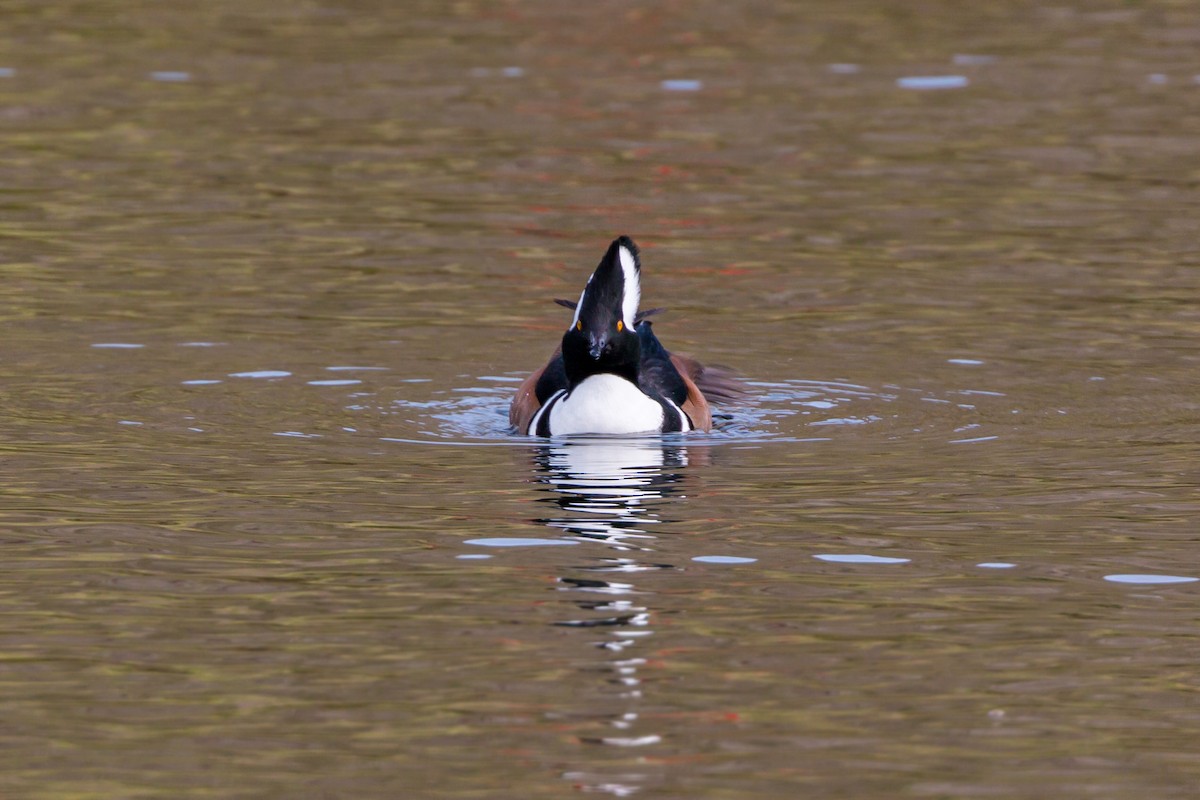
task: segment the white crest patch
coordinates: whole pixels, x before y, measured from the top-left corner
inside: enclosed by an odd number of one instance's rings
[[[635,328],[634,324],[640,301],[640,277],[636,261],[631,251],[622,245],[619,249],[619,258],[624,278],[624,292],[622,304],[622,314],[625,327],[631,331]]]
[[[573,329],[579,321],[580,313],[583,305],[583,301],[587,291],[587,287],[591,282],[591,278],[589,277],[588,283],[581,292],[579,299],[575,307],[573,318],[568,330]]]

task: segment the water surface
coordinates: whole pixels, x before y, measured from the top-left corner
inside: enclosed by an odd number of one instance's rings
[[[9,797],[558,797],[577,791],[624,797],[1194,797],[1197,783],[1196,461],[1198,276],[1195,246],[1199,15],[1181,4],[1014,4],[963,11],[952,3],[821,5],[314,4],[243,1],[170,8],[153,3],[8,4],[0,78],[3,372],[0,628],[0,792]],[[612,237],[624,232],[643,245],[645,305],[668,307],[655,326],[666,346],[741,370],[753,391],[704,437],[534,442],[506,431],[506,405],[519,380],[548,356],[567,320],[551,298],[573,297]]]

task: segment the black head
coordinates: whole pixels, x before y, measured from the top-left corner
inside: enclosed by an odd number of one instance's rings
[[[634,330],[640,298],[640,264],[637,246],[625,235],[613,241],[586,285],[575,308],[575,314],[562,342],[563,359],[569,382],[573,385],[590,375],[600,373],[615,373],[636,381],[640,355],[640,342]]]

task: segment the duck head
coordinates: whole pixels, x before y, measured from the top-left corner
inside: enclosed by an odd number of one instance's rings
[[[635,331],[640,295],[640,263],[637,246],[625,235],[613,241],[588,281],[575,308],[574,317],[562,340],[563,358],[568,380],[573,386],[592,374],[613,373],[636,382],[641,355],[640,341]]]

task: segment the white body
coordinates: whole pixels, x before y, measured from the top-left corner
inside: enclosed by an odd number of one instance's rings
[[[563,392],[552,397],[531,421],[530,430],[535,431],[542,415],[549,412],[549,429],[555,435],[589,434],[626,434],[661,431],[664,419],[664,408],[628,380],[611,374],[603,373],[589,376],[568,394]]]

